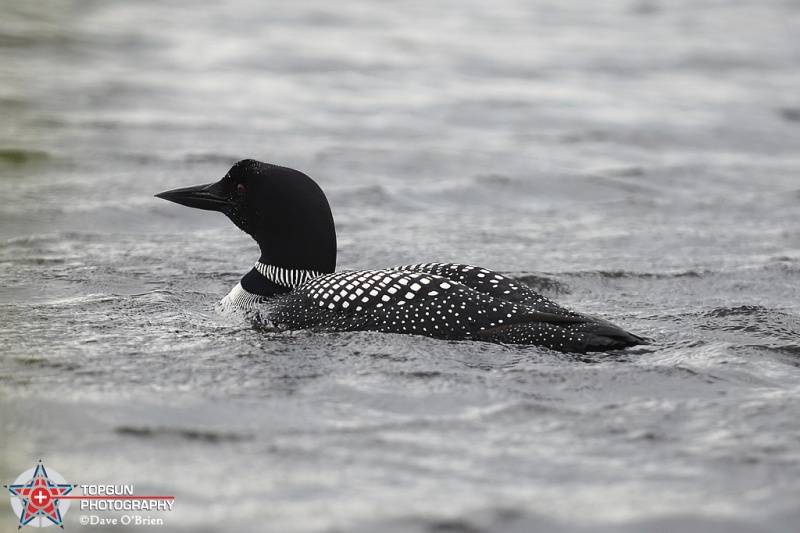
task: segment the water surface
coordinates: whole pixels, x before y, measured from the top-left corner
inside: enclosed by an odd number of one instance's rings
[[[794,2],[515,2],[249,2],[245,0],[44,3],[12,0],[0,6],[0,458],[3,484],[42,460],[74,483],[133,484],[137,492],[176,494],[176,504],[158,531],[795,531],[800,493],[800,212],[800,8]],[[240,317],[217,315],[213,306],[257,260],[257,245],[220,215],[181,208],[151,196],[169,188],[217,181],[236,160],[247,157],[292,166],[316,178],[331,199],[339,235],[339,268],[373,268],[433,260],[473,263],[506,272],[576,310],[603,316],[653,340],[653,345],[620,353],[579,356],[538,349],[377,334],[274,334]],[[65,527],[79,529],[80,510],[69,510]],[[3,503],[0,519],[10,529],[16,518]]]

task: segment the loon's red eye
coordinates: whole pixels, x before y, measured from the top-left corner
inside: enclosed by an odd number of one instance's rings
[[[236,192],[238,196],[243,197],[246,193],[246,189],[244,185],[242,184],[238,184],[237,187]]]

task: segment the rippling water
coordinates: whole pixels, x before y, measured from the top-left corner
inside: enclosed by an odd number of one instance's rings
[[[745,2],[576,1],[400,2],[36,2],[13,0],[0,4],[0,469],[4,484],[42,459],[74,483],[133,484],[138,493],[175,493],[177,503],[158,531],[795,531],[800,514],[800,150],[800,4],[785,1]],[[537,349],[376,334],[274,334],[213,307],[257,258],[257,247],[222,216],[180,208],[151,197],[164,189],[218,180],[235,160],[247,157],[292,166],[312,175],[329,194],[339,233],[339,268],[372,268],[433,260],[467,262],[504,271],[574,309],[602,316],[654,340],[652,345],[621,353],[578,356]],[[9,530],[17,520],[2,503],[0,521]],[[71,510],[64,522],[78,530],[80,511]]]

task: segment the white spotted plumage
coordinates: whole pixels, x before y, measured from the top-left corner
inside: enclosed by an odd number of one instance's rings
[[[601,320],[582,316],[561,307],[524,285],[498,273],[472,266],[443,263],[426,263],[379,270],[345,271],[317,276],[300,283],[289,293],[259,300],[249,300],[239,295],[239,301],[261,308],[260,315],[282,330],[309,329],[319,331],[373,331],[422,335],[453,340],[473,339],[520,344],[535,344],[563,350],[581,350],[596,331],[618,333],[618,329]]]

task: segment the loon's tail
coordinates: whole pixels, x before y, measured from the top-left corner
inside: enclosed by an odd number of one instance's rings
[[[481,331],[477,336],[482,340],[507,344],[531,344],[545,346],[559,351],[585,353],[584,352],[617,350],[647,343],[646,339],[630,333],[615,325],[601,319],[583,316],[561,316],[542,313],[532,313],[530,321],[521,321]]]
[[[599,351],[625,349],[630,347],[647,343],[646,339],[628,332],[613,324],[603,321],[599,322],[591,322],[572,328],[586,333],[586,343],[584,351]]]

